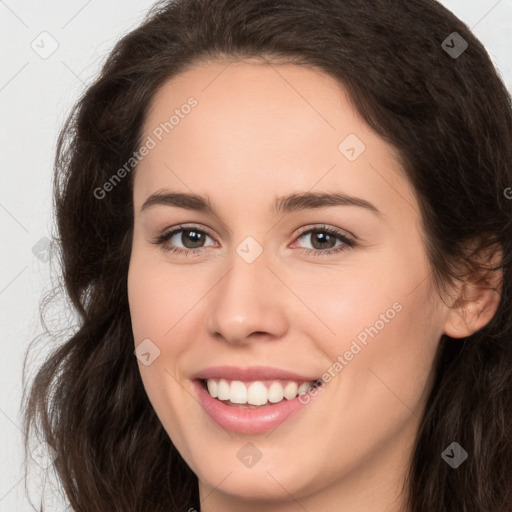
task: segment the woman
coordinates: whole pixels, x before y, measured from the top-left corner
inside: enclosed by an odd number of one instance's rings
[[[58,453],[54,465],[73,510],[166,511],[426,511],[504,512],[512,509],[512,339],[511,306],[512,204],[506,192],[512,183],[512,100],[480,42],[456,16],[432,0],[276,0],[270,1],[180,0],[158,3],[143,24],[116,44],[97,81],[84,93],[60,135],[56,165],[56,211],[66,291],[81,319],[78,331],[47,359],[31,386],[26,415],[27,431],[40,424],[46,442]]]

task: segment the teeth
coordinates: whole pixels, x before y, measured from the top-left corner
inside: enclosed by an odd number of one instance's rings
[[[308,383],[302,383],[298,388],[298,394],[300,395],[306,393],[310,386],[310,384]]]
[[[213,398],[217,398],[218,394],[218,385],[216,381],[212,379],[209,379],[207,382],[207,387],[210,394]]]
[[[294,398],[297,396],[298,392],[298,387],[297,383],[293,382],[290,382],[285,386],[284,391],[284,397],[289,400]]]
[[[254,405],[262,405],[266,404],[268,397],[268,390],[262,382],[257,381],[252,383],[248,389],[247,396],[247,403]]]
[[[255,406],[265,405],[267,401],[271,403],[278,403],[284,400],[292,400],[299,394],[303,394],[314,385],[312,382],[305,382],[300,384],[292,381],[285,382],[277,381],[268,382],[268,386],[261,381],[247,382],[238,381],[234,380],[229,382],[225,379],[208,379],[206,383],[209,394],[214,398],[217,398],[222,401],[229,401],[235,404],[247,404]]]
[[[217,398],[220,400],[228,400],[230,397],[230,387],[227,381],[223,379],[222,378],[219,382],[217,390]]]
[[[280,383],[276,382],[272,383],[268,390],[268,401],[272,403],[277,403],[283,400],[284,396],[284,391],[283,387]]]
[[[233,403],[239,404],[243,404],[247,403],[247,399],[248,393],[246,386],[242,382],[238,381],[232,381],[230,388],[230,395],[229,400]]]

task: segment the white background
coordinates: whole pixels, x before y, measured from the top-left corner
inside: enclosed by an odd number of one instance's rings
[[[0,107],[1,111],[0,138],[2,160],[0,174],[0,224],[2,243],[0,254],[0,331],[2,335],[0,365],[0,512],[27,512],[32,510],[25,495],[22,461],[22,437],[20,404],[22,389],[22,360],[29,343],[42,329],[39,317],[39,303],[43,294],[51,285],[49,264],[33,253],[33,246],[53,232],[51,180],[57,134],[72,105],[97,72],[106,55],[121,36],[138,25],[153,1],[143,0],[112,0],[100,2],[96,0],[53,0],[42,2],[18,0],[0,1]],[[484,44],[510,91],[512,86],[512,0],[443,0],[444,4],[463,20]],[[39,43],[42,31],[46,31],[59,43],[56,51],[46,59],[41,58],[30,45]],[[45,475],[42,470],[29,479],[32,500],[38,505],[42,490],[40,479]],[[47,499],[48,511],[63,512],[65,505]],[[51,48],[48,38],[44,48]]]

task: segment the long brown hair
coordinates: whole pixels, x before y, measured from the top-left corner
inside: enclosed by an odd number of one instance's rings
[[[165,512],[199,509],[197,478],[182,459],[158,419],[146,395],[135,358],[126,284],[131,249],[133,172],[101,199],[97,192],[140,146],[142,127],[151,97],[164,82],[199,60],[222,58],[227,62],[251,56],[314,67],[334,77],[348,92],[363,120],[398,151],[405,171],[417,194],[432,272],[440,291],[446,283],[461,278],[460,261],[471,272],[484,272],[480,250],[499,246],[502,250],[503,283],[498,311],[487,326],[465,339],[441,338],[435,360],[435,379],[419,430],[406,485],[408,504],[412,512],[504,512],[512,510],[512,199],[512,122],[511,98],[482,45],[460,20],[434,0],[180,0],[158,2],[140,26],[120,40],[108,57],[97,80],[86,90],[69,116],[59,136],[55,167],[54,193],[63,286],[79,322],[75,332],[49,354],[26,393],[26,443],[33,428],[59,454],[53,465],[74,512]],[[455,440],[470,454],[456,471],[443,460],[440,453]],[[469,46],[459,55],[450,54],[443,42],[456,31]],[[467,253],[467,241],[477,241],[473,253]]]

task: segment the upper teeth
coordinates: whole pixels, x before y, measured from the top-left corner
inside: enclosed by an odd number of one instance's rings
[[[248,382],[236,381],[236,380],[229,382],[225,379],[207,379],[207,388],[211,396],[220,400],[227,400],[237,404],[264,405],[268,401],[272,403],[277,403],[285,399],[290,400],[294,398],[299,394],[305,393],[312,385],[309,381],[299,385],[297,382],[289,381],[283,384],[281,381],[271,381],[267,384],[260,381]]]

